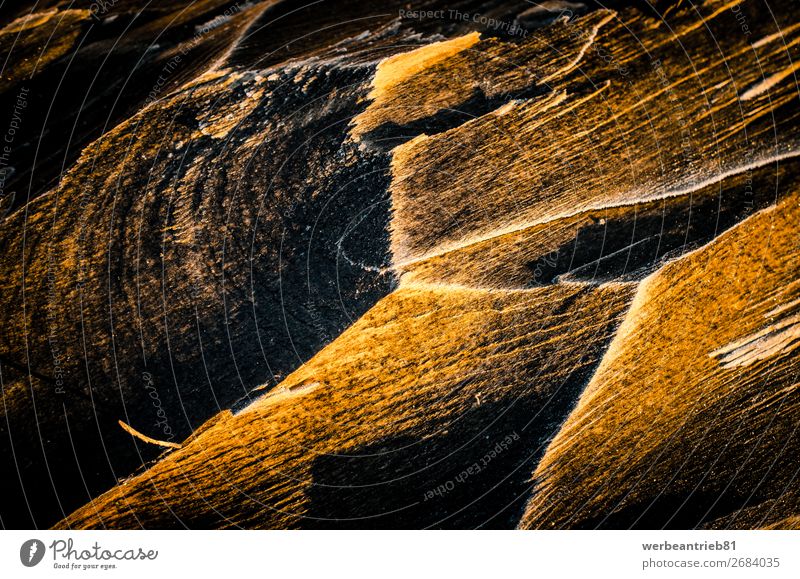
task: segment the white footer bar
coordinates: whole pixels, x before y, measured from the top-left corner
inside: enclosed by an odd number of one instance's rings
[[[223,579],[254,577],[372,578],[397,577],[416,579],[441,578],[570,577],[658,577],[800,577],[800,531],[747,531],[725,532],[685,531],[482,531],[478,532],[368,531],[84,531],[74,532],[0,531],[0,578],[101,576],[110,578],[145,577],[212,577],[218,574]]]

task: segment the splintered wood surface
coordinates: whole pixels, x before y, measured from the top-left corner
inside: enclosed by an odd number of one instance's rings
[[[715,526],[715,520],[725,517],[722,526],[751,528],[774,524],[797,511],[800,396],[797,379],[800,357],[800,190],[796,189],[774,207],[757,214],[704,247],[668,265],[642,282],[629,312],[586,390],[536,470],[537,490],[522,522],[523,527],[674,527]]]
[[[725,175],[738,173],[796,155],[797,91],[791,72],[800,41],[800,28],[787,26],[784,34],[777,34],[774,21],[759,19],[749,35],[729,32],[736,20],[730,4],[708,2],[665,26],[654,28],[652,21],[629,10],[614,18],[600,10],[571,23],[552,25],[565,38],[583,38],[583,44],[559,43],[557,38],[544,37],[565,56],[566,64],[551,72],[554,61],[535,40],[511,45],[513,53],[499,57],[496,40],[474,45],[417,74],[392,89],[410,101],[419,102],[411,111],[425,110],[430,81],[464,89],[447,107],[466,110],[458,126],[432,135],[420,135],[395,149],[392,164],[392,251],[398,266],[587,210],[686,195]],[[470,92],[478,81],[513,96],[522,86],[517,73],[510,82],[495,60],[507,60],[528,73],[526,89],[543,93],[529,98],[516,98],[473,119],[467,113],[481,106],[469,102]],[[433,90],[430,97],[437,106],[443,93]],[[762,79],[785,74],[781,83]],[[395,118],[405,119],[405,110],[398,110]],[[712,45],[715,52],[696,54]],[[478,75],[469,74],[478,65]]]
[[[63,521],[59,527],[198,527],[319,528],[329,527],[440,528],[509,527],[518,519],[528,493],[531,468],[571,407],[602,352],[633,292],[633,283],[591,287],[578,283],[532,290],[496,292],[455,288],[408,288],[384,298],[344,334],[272,391],[237,414],[222,413],[190,441],[142,474],[128,480]]]
[[[509,25],[491,28],[472,18],[453,19],[440,0],[384,3],[346,0],[302,7],[276,0],[238,4],[208,2],[115,3],[99,15],[46,2],[30,15],[1,6],[0,47],[9,54],[0,101],[18,130],[0,196],[0,375],[4,404],[0,412],[0,521],[11,527],[108,528],[693,528],[796,528],[800,502],[797,490],[798,358],[800,351],[798,74],[800,25],[793,0],[617,2],[532,9],[529,1],[462,1],[458,10]],[[408,8],[443,12],[438,17],[404,17]]]

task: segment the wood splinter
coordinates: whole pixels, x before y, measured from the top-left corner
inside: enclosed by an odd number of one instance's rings
[[[145,435],[139,432],[121,420],[118,420],[119,425],[127,432],[133,436],[147,443],[169,448],[177,449],[181,448],[181,444],[155,439]]]

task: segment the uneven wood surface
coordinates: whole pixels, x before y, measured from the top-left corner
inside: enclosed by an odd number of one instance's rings
[[[238,414],[222,413],[185,447],[72,515],[61,526],[125,528],[130,527],[335,527],[439,528],[508,527],[516,524],[527,494],[531,469],[585,383],[630,296],[631,283],[594,288],[577,284],[526,291],[493,292],[453,288],[418,288],[399,290],[377,304],[368,314],[279,386]]]
[[[396,3],[340,2],[331,10],[278,0],[241,5],[211,1],[153,4],[119,3],[98,19],[49,1],[35,18],[4,8],[0,47],[14,34],[0,97],[0,111],[11,113],[22,86],[33,88],[14,152],[15,170],[5,182],[1,207],[0,362],[4,408],[0,428],[0,514],[3,526],[328,528],[792,527],[797,516],[798,252],[798,83],[800,25],[790,0],[617,2],[536,12],[527,2]],[[485,20],[401,16],[400,10],[458,10]],[[62,75],[87,86],[67,98],[54,87]],[[63,33],[43,48],[36,20]],[[41,54],[40,66],[27,65],[30,51]],[[58,119],[35,116],[52,105]]]
[[[728,516],[725,527],[736,527],[739,508],[757,509],[760,518],[743,526],[765,527],[800,509],[795,493],[800,440],[796,436],[800,407],[797,381],[800,341],[800,260],[800,196],[797,190],[772,208],[759,213],[704,247],[669,264],[642,282],[630,310],[587,388],[535,471],[540,489],[529,504],[522,527],[695,527]]]

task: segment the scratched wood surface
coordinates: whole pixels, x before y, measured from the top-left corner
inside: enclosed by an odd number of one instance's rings
[[[148,54],[134,90],[70,146],[55,140],[48,145],[65,166],[56,183],[28,162],[29,194],[4,199],[1,364],[4,395],[2,517],[5,526],[148,528],[462,528],[793,527],[797,519],[798,256],[798,84],[800,25],[789,1],[683,1],[585,4],[542,14],[523,2],[463,2],[457,9],[512,25],[499,30],[469,19],[400,17],[401,5],[339,2],[339,12],[305,9],[295,13],[288,2],[256,2],[240,10],[219,2],[160,6],[133,23],[124,45],[132,56],[162,30],[169,31]],[[67,31],[58,44],[39,49],[41,31],[7,16],[25,51],[42,52],[42,68],[16,68],[2,95],[13,106],[23,81],[49,87],[71,53],[88,71],[113,41],[91,15],[55,12],[39,18],[45,28],[62,16]],[[126,7],[100,18],[106,28],[130,22]],[[100,108],[115,90],[89,101]],[[159,88],[165,65],[176,70]],[[43,498],[31,507],[26,492]],[[435,0],[414,8],[437,9]]]

